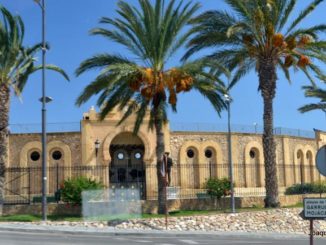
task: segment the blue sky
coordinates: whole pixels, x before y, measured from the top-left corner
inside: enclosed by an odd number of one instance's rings
[[[90,72],[77,78],[73,74],[81,61],[97,53],[105,52],[125,54],[124,48],[100,37],[90,36],[88,33],[91,28],[97,27],[99,18],[103,16],[116,16],[115,12],[117,0],[47,0],[47,41],[51,44],[51,49],[47,55],[47,63],[59,65],[70,75],[71,82],[64,81],[62,77],[52,72],[47,72],[47,94],[55,100],[47,106],[47,122],[78,122],[82,117],[82,113],[87,111],[96,102],[96,97],[92,98],[89,102],[79,108],[74,105],[76,98],[97,72]],[[277,93],[274,102],[274,126],[308,130],[315,128],[326,130],[326,118],[323,112],[313,112],[302,114],[298,112],[297,108],[306,103],[315,102],[304,97],[301,86],[309,84],[308,80],[300,73],[292,73],[293,84],[289,84],[281,74],[277,84]],[[241,80],[234,88],[231,94],[234,100],[232,104],[232,123],[237,124],[253,125],[255,123],[262,126],[262,113],[263,109],[261,95],[257,90],[258,82],[257,74],[253,72]],[[178,113],[169,112],[170,121],[187,123],[200,122],[215,124],[226,124],[227,116],[225,112],[219,117],[213,110],[209,103],[195,92],[190,92],[181,96],[178,101]],[[41,96],[41,74],[39,73],[30,77],[28,84],[22,95],[22,102],[16,98],[11,101],[10,123],[14,124],[19,123],[41,123],[41,105],[38,100]],[[40,9],[33,0],[1,0],[1,3],[13,13],[21,15],[25,23],[25,44],[30,45],[41,41],[41,13]],[[326,21],[321,15],[325,13],[326,5],[324,2],[316,11],[307,18],[303,25],[319,24]],[[222,8],[227,10],[226,4],[219,0],[198,0],[202,5],[200,12],[210,9]],[[300,0],[296,9],[294,16],[298,15],[300,11],[309,1]],[[181,52],[171,61],[171,65],[177,62],[183,53]],[[128,2],[137,2],[129,0]]]

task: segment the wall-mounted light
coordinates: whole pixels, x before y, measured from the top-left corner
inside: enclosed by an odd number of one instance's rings
[[[95,142],[94,141],[95,147],[95,154],[97,158],[99,147],[100,149],[100,142],[97,138]]]

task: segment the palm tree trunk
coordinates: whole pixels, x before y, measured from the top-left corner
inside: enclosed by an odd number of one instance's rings
[[[162,126],[163,126],[158,110],[156,110],[155,113],[155,120],[156,142],[156,148],[157,168],[157,174],[158,194],[158,213],[161,214],[165,214],[167,210],[166,209],[166,185],[164,177],[162,175],[161,171],[163,163],[163,156],[165,148],[164,141],[164,135]]]
[[[276,68],[274,60],[271,58],[264,58],[260,60],[259,67],[259,86],[263,98],[264,106],[264,113],[263,118],[264,124],[263,143],[263,147],[265,163],[265,186],[266,190],[265,207],[279,207],[280,205],[278,195],[278,184],[276,162],[276,157],[275,152],[276,150],[273,132],[273,100],[275,96],[276,90],[276,82],[277,78],[276,73]]]
[[[0,118],[0,217],[2,214],[2,209],[4,201],[4,190],[5,174],[5,170],[6,164],[8,160],[8,129],[9,115],[10,95],[10,91],[8,87],[4,84],[0,84]]]

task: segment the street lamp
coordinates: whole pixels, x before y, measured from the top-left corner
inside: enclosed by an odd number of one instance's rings
[[[52,99],[50,97],[46,97],[45,68],[45,59],[46,53],[47,47],[46,49],[45,34],[45,0],[34,0],[39,6],[41,8],[42,14],[42,99],[41,97],[42,105],[42,220],[46,222],[47,216],[47,202],[46,198],[47,182],[47,171],[46,173],[47,165],[46,158],[47,158],[46,135],[46,103],[51,101]]]
[[[256,122],[252,123],[254,124],[255,132],[256,135],[257,133],[257,123]]]
[[[96,159],[98,155],[98,151],[100,147],[100,142],[97,138],[95,142],[94,143],[95,147],[95,151]]]
[[[228,150],[229,168],[229,173],[231,188],[231,212],[234,213],[235,213],[235,203],[234,194],[233,175],[233,170],[232,155],[232,151],[231,132],[231,127],[230,122],[231,114],[230,105],[232,101],[232,99],[229,94],[224,94],[224,98],[227,104],[228,116]]]

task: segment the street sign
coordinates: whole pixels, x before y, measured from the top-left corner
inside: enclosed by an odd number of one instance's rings
[[[304,198],[304,214],[303,214],[305,219],[325,219],[326,217],[326,198]]]
[[[313,224],[314,220],[319,219],[326,219],[326,198],[304,198],[304,210],[298,215],[304,219],[308,219],[310,222],[310,231],[309,235],[310,239],[310,245],[314,245],[314,226]]]
[[[180,199],[180,187],[166,187],[167,189],[167,200],[171,200]]]
[[[318,150],[316,157],[316,166],[318,170],[321,175],[326,176],[326,145],[323,146],[323,147]]]

